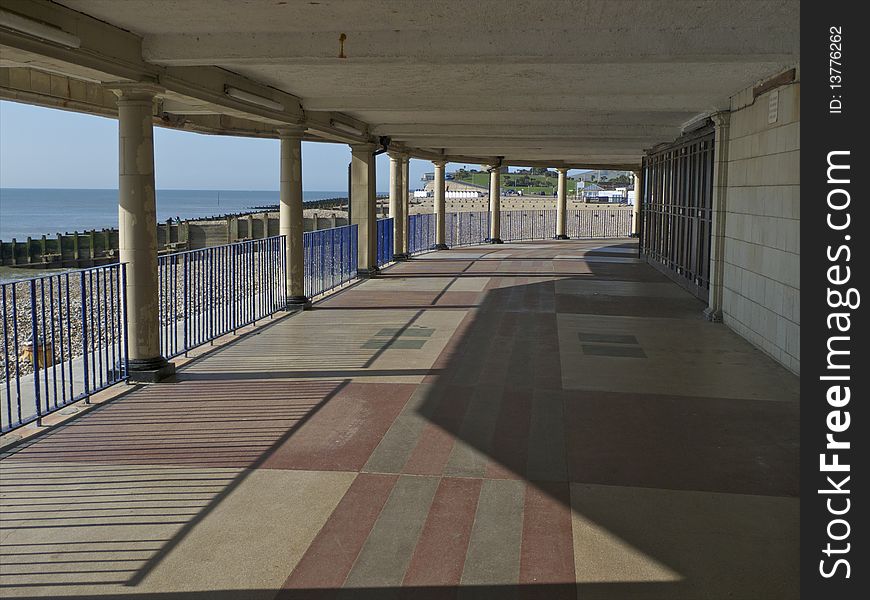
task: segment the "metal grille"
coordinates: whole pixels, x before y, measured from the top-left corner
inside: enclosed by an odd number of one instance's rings
[[[645,157],[643,163],[643,198],[641,216],[641,252],[648,260],[701,299],[707,299],[709,287],[709,270],[711,235],[714,134],[712,128],[707,128],[668,147]]]
[[[376,266],[381,267],[393,261],[394,251],[394,218],[386,218],[377,220],[377,261]]]
[[[448,247],[455,247],[482,244],[489,236],[490,216],[488,211],[477,211],[473,212],[450,212],[445,214],[445,242]]]
[[[621,208],[619,209],[573,209],[567,211],[566,220],[566,235],[573,239],[625,238],[631,237],[632,211],[629,209]]]
[[[116,264],[0,284],[0,301],[2,305],[2,371],[0,375],[0,430],[4,432],[41,419],[45,415],[127,378],[128,367],[126,301],[126,265]]]
[[[542,210],[514,210],[501,212],[500,229],[500,236],[503,241],[532,240],[539,239],[550,239],[554,237],[556,232],[556,217],[557,211],[552,209]]]
[[[408,220],[408,250],[409,254],[415,254],[431,250],[435,246],[436,223],[435,219],[437,215],[430,213],[409,215]]]
[[[161,353],[168,359],[269,316],[286,307],[286,260],[283,235],[273,237],[159,256],[159,305],[161,329]]]
[[[303,246],[305,275],[304,288],[306,297],[312,298],[344,284],[356,278],[358,261],[357,244],[357,225],[339,227],[303,233]]]

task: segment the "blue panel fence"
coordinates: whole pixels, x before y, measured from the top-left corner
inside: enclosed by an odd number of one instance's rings
[[[393,261],[394,251],[394,218],[386,218],[377,220],[377,259],[376,266],[381,267]]]
[[[304,268],[305,272],[304,283],[305,295],[311,299],[355,279],[357,275],[358,257],[357,247],[358,225],[347,226],[303,233]]]
[[[34,421],[73,402],[83,399],[127,377],[128,359],[126,304],[126,268],[122,263],[0,284],[0,300],[2,306],[2,369],[0,373],[0,430],[5,432]]]
[[[161,353],[169,359],[269,316],[286,307],[286,253],[283,235],[266,238],[160,256],[158,276],[159,294],[159,312],[161,327]]]
[[[433,249],[435,245],[436,225],[436,215],[432,213],[430,213],[408,215],[408,254],[416,254]]]

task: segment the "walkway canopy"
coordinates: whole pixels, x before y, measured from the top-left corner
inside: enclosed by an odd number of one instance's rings
[[[307,139],[359,142],[390,136],[394,149],[405,149],[422,158],[493,164],[502,156],[506,164],[637,169],[644,149],[675,139],[687,122],[727,107],[729,96],[798,62],[798,7],[797,1],[720,2],[715,0],[615,2],[601,0],[513,2],[351,0],[339,2],[237,2],[233,0],[62,0],[58,2],[10,0],[3,3],[0,37],[3,67],[0,96],[102,114],[116,114],[115,100],[97,84],[124,81],[150,81],[161,89],[155,115],[162,125],[222,133],[276,137],[276,125],[305,123]]]

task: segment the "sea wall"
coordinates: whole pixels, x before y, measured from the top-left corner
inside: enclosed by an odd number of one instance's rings
[[[0,265],[33,268],[83,268],[111,263],[118,261],[118,229],[103,229],[83,232],[69,232],[23,240],[0,241]],[[279,221],[279,212],[266,211],[254,213],[227,215],[219,217],[181,221],[171,220],[157,224],[158,253],[177,252],[278,235]],[[348,225],[346,212],[338,210],[305,209],[304,228],[305,232]]]

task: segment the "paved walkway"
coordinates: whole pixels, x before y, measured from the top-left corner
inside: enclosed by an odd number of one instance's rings
[[[634,243],[571,241],[520,243],[437,252],[416,258],[190,364],[174,382],[138,389],[9,454],[0,463],[0,595],[7,597],[87,597],[211,599],[334,598],[617,598],[764,599],[798,597],[798,380],[722,325],[701,320],[702,304],[637,258]]]

